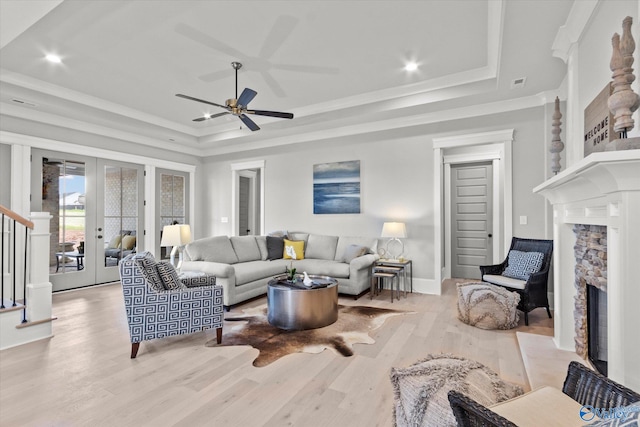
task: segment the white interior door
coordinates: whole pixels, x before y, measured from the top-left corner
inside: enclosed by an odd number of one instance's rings
[[[492,202],[493,198],[492,193],[492,164],[488,162],[451,165],[451,276],[458,278],[473,278],[480,279],[480,273],[479,266],[490,264],[492,259],[493,243],[492,235],[493,221]]]

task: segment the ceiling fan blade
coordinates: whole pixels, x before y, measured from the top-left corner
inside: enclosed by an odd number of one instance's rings
[[[296,72],[300,72],[320,74],[338,74],[340,71],[340,69],[336,67],[318,66],[305,65],[285,64],[272,64],[272,68],[277,69]]]
[[[176,94],[175,96],[190,100],[207,104],[215,106],[226,109],[228,109],[228,107],[223,105],[204,100],[192,97],[187,95],[181,94]]]
[[[293,113],[281,112],[274,111],[258,110],[249,110],[245,113],[251,114],[281,118],[287,119],[291,119],[295,118]]]
[[[265,81],[270,87],[275,95],[279,97],[283,97],[286,96],[285,92],[279,84],[268,71],[264,71],[259,72]]]
[[[225,112],[221,112],[223,113],[218,113],[213,115],[200,117],[192,120],[198,122],[207,120],[230,114],[231,113]]]
[[[246,60],[247,56],[207,34],[193,27],[183,23],[179,23],[174,27],[176,32],[190,39],[230,56],[242,60]]]
[[[234,71],[232,70],[222,70],[218,71],[212,72],[199,76],[198,78],[203,81],[206,82],[211,82],[223,79],[229,77],[233,76]]]
[[[299,19],[292,16],[284,15],[280,15],[274,23],[270,31],[264,40],[260,51],[257,57],[269,59],[282,45],[290,35],[298,23]]]
[[[260,127],[248,117],[244,114],[241,114],[239,117],[246,126],[252,131],[256,131],[260,129]]]
[[[239,97],[237,101],[237,104],[245,107],[254,99],[257,94],[257,92],[249,88],[245,88]]]

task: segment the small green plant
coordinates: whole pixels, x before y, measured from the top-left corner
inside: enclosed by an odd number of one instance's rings
[[[292,269],[286,268],[287,279],[290,281],[295,281],[296,279],[295,274],[296,276],[296,268],[292,268],[292,262],[291,265]]]

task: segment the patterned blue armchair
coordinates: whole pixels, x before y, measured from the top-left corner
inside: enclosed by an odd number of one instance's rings
[[[120,262],[119,269],[132,346],[131,351],[131,358],[135,358],[141,341],[195,332],[209,328],[216,328],[217,342],[221,343],[223,318],[223,288],[215,285],[215,277],[210,276],[189,281],[189,287],[181,282],[172,266],[163,262],[157,263],[152,254],[148,252],[128,255]],[[205,286],[196,286],[195,281],[200,285],[204,282]]]

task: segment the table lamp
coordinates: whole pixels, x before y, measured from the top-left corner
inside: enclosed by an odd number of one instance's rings
[[[166,247],[171,246],[173,247],[170,254],[170,263],[179,271],[181,267],[183,259],[183,250],[184,246],[192,241],[190,226],[183,224],[178,224],[176,225],[168,225],[163,227],[163,232],[161,242],[161,246]],[[178,261],[176,265],[176,254],[178,254]]]
[[[404,246],[400,238],[407,238],[405,224],[401,222],[384,222],[381,237],[385,237],[389,238],[386,247],[386,251],[392,259],[398,259],[404,251]]]

